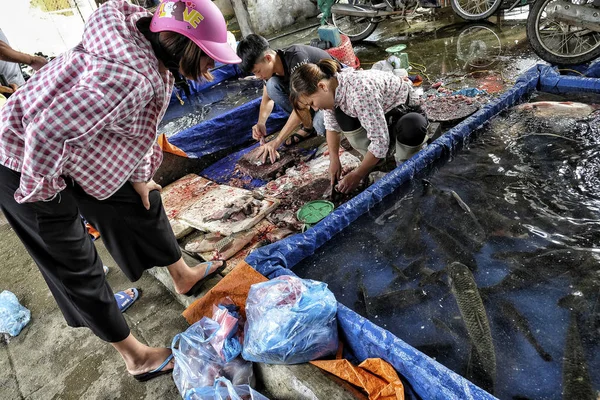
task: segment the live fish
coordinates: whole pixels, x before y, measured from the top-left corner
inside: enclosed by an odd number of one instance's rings
[[[517,330],[521,332],[538,353],[542,359],[548,362],[552,361],[552,356],[545,351],[533,334],[528,321],[514,305],[507,301],[500,301],[500,308],[505,317],[510,321]]]
[[[428,223],[423,223],[428,233],[434,238],[441,249],[445,251],[448,260],[459,260],[463,263],[472,266],[472,268],[476,268],[476,262],[471,251],[464,246],[464,244],[455,239],[455,238],[439,228]]]
[[[415,289],[397,290],[385,293],[375,296],[368,296],[365,288],[363,286],[363,291],[365,299],[367,314],[371,315],[388,314],[396,310],[409,307],[420,303],[427,298],[427,292],[421,289]]]
[[[463,264],[458,262],[454,262],[447,267],[451,291],[455,298],[468,333],[474,348],[478,354],[479,359],[482,368],[491,381],[493,386],[496,376],[496,356],[490,328],[485,308],[473,276],[469,268]]]
[[[514,109],[520,111],[530,111],[537,117],[544,117],[548,118],[553,117],[563,117],[579,119],[584,118],[588,116],[598,108],[598,107],[582,103],[572,102],[541,101],[541,102],[526,103],[515,107]]]
[[[577,317],[576,313],[571,313],[570,322],[568,329],[563,360],[562,389],[562,399],[567,400],[575,399],[582,400],[595,400],[595,395],[591,380],[577,323]]]

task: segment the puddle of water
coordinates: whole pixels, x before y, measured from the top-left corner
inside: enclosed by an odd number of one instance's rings
[[[600,117],[597,111],[586,117],[571,115],[537,117],[529,113],[513,110],[493,120],[450,162],[436,164],[337,235],[313,255],[293,268],[300,277],[326,281],[338,300],[501,399],[527,398],[560,399],[563,393],[580,393],[572,398],[595,398],[600,386],[600,283]],[[542,95],[533,100],[571,100],[600,105],[600,96],[592,95],[569,97]],[[454,261],[463,264],[449,267]]]
[[[361,68],[369,69],[375,62],[387,58],[386,48],[402,43],[406,44],[410,62],[415,64],[412,73],[418,73],[433,83],[441,79],[454,90],[465,87],[489,86],[494,92],[512,84],[516,77],[541,60],[530,49],[527,41],[525,25],[528,7],[520,7],[509,13],[503,12],[485,21],[477,22],[466,22],[454,14],[451,9],[445,8],[411,21],[409,25],[399,20],[386,20],[381,23],[373,34],[364,41],[354,44],[354,50],[361,61]],[[271,41],[273,48],[281,48],[296,43],[308,44],[311,39],[317,36],[316,29],[310,29]]]

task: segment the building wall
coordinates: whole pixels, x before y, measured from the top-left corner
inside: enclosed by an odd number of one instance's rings
[[[232,5],[230,0],[214,0],[214,2],[218,7],[226,18],[227,19],[234,16],[234,13]]]
[[[295,22],[316,16],[319,12],[317,7],[309,0],[246,0],[250,21],[254,29],[255,33],[263,35],[271,34],[280,31],[284,28],[289,26]]]

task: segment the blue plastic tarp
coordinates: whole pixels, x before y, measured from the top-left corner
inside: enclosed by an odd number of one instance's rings
[[[235,169],[237,163],[241,158],[244,155],[258,147],[260,143],[256,143],[255,145],[249,147],[225,157],[200,172],[200,175],[210,180],[220,184],[229,184],[233,178],[236,178]],[[268,182],[258,179],[252,179],[243,185],[247,189],[254,189],[264,185]]]
[[[244,76],[243,74],[237,65],[233,65],[217,63],[215,69],[211,70],[213,77],[213,81],[200,80],[202,81],[194,81],[188,80],[191,95],[195,95],[231,78]],[[185,93],[175,88],[171,97],[170,103],[179,103],[179,99],[175,96],[177,91],[182,99],[186,99]]]
[[[600,60],[595,60],[597,61],[592,62],[583,72],[584,75],[589,78],[600,78]]]
[[[560,75],[555,68],[548,66],[540,66],[540,79],[539,90],[546,92],[558,94],[576,91],[581,92],[597,93],[600,92],[600,79],[577,76]]]
[[[169,138],[169,142],[184,151],[189,157],[198,158],[211,154],[221,150],[235,147],[251,141],[252,135],[251,130],[258,118],[261,99],[258,98],[243,105],[180,132]],[[289,114],[276,105],[267,122],[267,134],[276,133],[286,122]]]
[[[558,73],[550,67],[539,65],[529,70],[520,77],[513,88],[449,131],[415,156],[353,199],[340,207],[307,232],[289,237],[275,244],[258,249],[245,258],[250,265],[269,278],[293,273],[290,269],[307,256],[312,255],[317,249],[400,186],[437,159],[451,154],[463,144],[476,129],[503,110],[514,105],[524,97],[532,93],[539,86],[551,88],[556,91],[586,90],[600,92],[600,86],[586,78],[569,77],[557,78]],[[369,357],[380,357],[389,362],[405,377],[418,395],[425,399],[493,399],[494,397],[452,371],[420,352],[385,330],[338,303],[338,320],[342,336],[360,362]]]

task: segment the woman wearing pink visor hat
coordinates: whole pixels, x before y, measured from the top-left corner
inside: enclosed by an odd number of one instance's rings
[[[194,295],[200,288],[205,278],[218,272],[225,266],[218,262],[189,267],[184,261],[161,202],[160,187],[151,179],[162,160],[162,152],[156,143],[157,127],[169,103],[174,81],[180,74],[190,79],[208,76],[215,59],[226,64],[241,62],[227,42],[226,24],[218,8],[209,0],[163,0],[153,16],[144,9],[121,0],[107,2],[92,14],[86,24],[81,43],[47,64],[10,98],[0,112],[0,208],[38,266],[69,326],[89,328],[99,338],[110,343],[123,357],[128,372],[138,380],[144,381],[172,371],[173,363],[170,349],[147,347],[132,335],[103,272],[103,264],[81,221],[80,214],[100,231],[105,245],[126,276],[132,281],[138,280],[144,271],[155,266],[167,266],[177,292]],[[137,290],[127,290],[129,306],[138,296]]]

